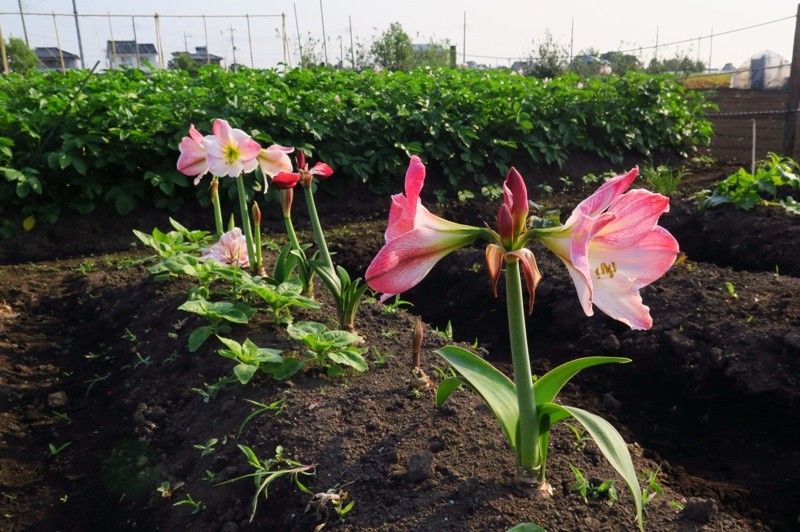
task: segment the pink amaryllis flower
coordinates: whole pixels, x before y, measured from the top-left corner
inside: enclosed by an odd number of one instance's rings
[[[368,284],[375,291],[382,293],[381,301],[412,288],[420,282],[440,259],[455,250],[470,244],[485,231],[480,228],[454,223],[434,215],[423,206],[419,196],[425,180],[425,168],[418,156],[412,156],[405,178],[405,194],[393,195],[385,237],[386,243],[374,258],[366,271],[365,277]]]
[[[563,226],[538,232],[538,238],[564,262],[575,285],[584,312],[591,317],[594,304],[603,312],[635,329],[649,329],[652,324],[649,308],[643,304],[639,291],[665,274],[675,261],[679,251],[678,243],[668,231],[657,224],[659,216],[669,210],[669,198],[643,189],[636,189],[626,192],[638,174],[638,166],[625,174],[612,178],[576,207]]]
[[[309,168],[304,153],[298,149],[297,156],[298,172],[291,172],[291,164],[289,171],[281,172],[274,176],[272,181],[272,185],[279,189],[286,189],[293,188],[299,183],[305,187],[310,186],[312,181],[315,176],[321,179],[327,179],[334,173],[333,169],[327,164],[323,162],[317,162],[313,167]]]
[[[283,172],[292,172],[292,163],[289,154],[294,151],[294,147],[287,147],[276,144],[274,144],[266,148],[260,150],[257,160],[260,167],[265,176],[272,178]]]
[[[222,177],[226,176],[237,177],[243,173],[253,172],[259,163],[257,158],[261,151],[261,146],[242,130],[231,127],[227,121],[220,119],[215,119],[213,123],[213,135],[204,136],[204,140],[209,171],[216,176]]]
[[[218,241],[208,248],[201,250],[201,258],[215,261],[222,264],[237,266],[243,268],[249,268],[249,260],[246,239],[239,228],[233,228],[233,229],[221,235]]]
[[[196,176],[193,184],[197,185],[201,179],[209,170],[206,155],[206,148],[204,142],[204,138],[196,129],[192,123],[189,130],[189,136],[183,137],[179,145],[180,155],[177,162],[177,169],[184,174],[190,176]]]

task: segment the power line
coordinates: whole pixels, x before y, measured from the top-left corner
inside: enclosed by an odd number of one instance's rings
[[[647,46],[618,50],[614,51],[618,53],[626,53],[637,52],[644,50],[658,49],[663,47],[672,46],[689,43],[704,39],[709,39],[738,32],[752,29],[796,18],[797,14],[742,27],[702,36],[689,38]],[[530,57],[508,56],[502,56],[486,55],[466,53],[465,55],[469,57],[485,59],[508,60],[526,60]],[[568,55],[558,56],[559,59],[569,59]]]

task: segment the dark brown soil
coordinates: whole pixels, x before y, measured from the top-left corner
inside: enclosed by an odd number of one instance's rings
[[[626,490],[591,442],[582,448],[564,425],[555,429],[548,475],[556,491],[552,499],[537,498],[517,478],[514,461],[492,416],[475,395],[458,391],[444,409],[435,409],[431,393],[410,374],[411,315],[385,312],[378,305],[365,305],[358,327],[371,349],[369,373],[333,380],[311,370],[282,385],[259,376],[251,385],[230,385],[207,403],[194,390],[231,373],[231,362],[215,355],[211,342],[195,354],[187,353],[186,337],[200,322],[177,309],[190,285],[183,281],[157,283],[135,262],[142,252],[0,267],[0,530],[311,530],[320,521],[304,511],[309,498],[284,479],[276,481],[252,524],[247,523],[254,488],[251,480],[216,486],[217,482],[249,472],[237,444],[247,444],[265,459],[281,444],[293,458],[318,467],[306,484],[315,492],[342,488],[356,504],[343,523],[329,514],[326,527],[350,530],[500,530],[530,520],[550,530],[634,530],[632,504]],[[688,258],[643,294],[657,324],[648,332],[631,331],[604,316],[584,317],[563,267],[542,250],[535,250],[545,276],[528,329],[537,374],[568,359],[589,354],[623,354],[635,359],[633,364],[589,370],[566,388],[561,400],[590,409],[612,421],[630,443],[638,471],[659,469],[665,491],[648,506],[647,530],[793,530],[800,501],[794,485],[800,476],[798,397],[800,393],[800,305],[795,298],[800,282],[788,267],[765,268],[703,254],[688,219],[723,216],[714,212],[697,215],[679,200],[663,222],[675,232]],[[503,367],[508,357],[503,296],[491,299],[480,249],[461,251],[445,259],[419,287],[403,297],[416,304],[410,310],[441,330],[450,319],[457,340],[478,341],[484,354]],[[331,228],[331,245],[340,263],[361,272],[382,243],[383,219]],[[571,463],[594,479],[616,478],[621,501],[610,507],[601,501],[584,502],[571,491]],[[231,335],[289,351],[300,349],[282,329],[258,317]],[[422,366],[434,380],[440,379],[433,365],[445,366],[432,351],[448,342],[427,327]],[[252,405],[245,398],[265,403],[285,399],[282,413],[259,415],[237,434]],[[728,233],[736,235],[764,214],[759,212],[727,217]],[[453,206],[453,219],[470,222],[464,215],[493,217],[492,208]],[[320,289],[324,310],[296,314],[296,318],[331,322],[330,303]],[[188,494],[208,507],[194,516],[187,505],[172,506]],[[163,481],[186,483],[168,499],[154,490]],[[216,451],[204,457],[195,446],[217,437]],[[56,457],[49,457],[48,446],[69,443]],[[670,503],[689,500],[690,511],[678,512]],[[786,217],[771,213],[763,218],[786,224]],[[573,198],[556,197],[550,202],[569,206]],[[762,253],[753,237],[750,254]],[[708,235],[727,241],[709,225]]]

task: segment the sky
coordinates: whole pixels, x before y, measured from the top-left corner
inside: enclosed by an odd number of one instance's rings
[[[791,60],[795,21],[790,19],[752,29],[706,38],[712,34],[791,16],[797,12],[796,1],[694,0],[605,0],[561,0],[554,2],[511,0],[407,0],[387,2],[376,0],[322,0],[329,63],[339,62],[341,42],[346,52],[349,41],[349,16],[355,40],[367,41],[384,31],[391,22],[399,22],[416,43],[447,39],[457,46],[459,63],[466,51],[466,59],[490,65],[507,65],[515,59],[527,56],[547,30],[569,50],[571,35],[574,54],[589,47],[604,51],[643,48],[639,57],[647,63],[654,55],[653,44],[689,39],[693,42],[658,48],[658,57],[671,57],[680,52],[719,68],[729,62],[738,67],[755,53],[768,48]],[[148,0],[126,1],[76,0],[79,13],[147,15],[136,19],[136,31],[139,43],[157,43],[153,13],[164,15],[226,15],[231,17],[206,19],[209,52],[225,57],[225,64],[233,62],[232,35],[237,63],[251,65],[258,67],[273,67],[283,60],[282,17],[284,12],[292,65],[297,63],[298,53],[294,7],[303,43],[308,33],[321,40],[323,33],[319,0],[272,1],[218,0],[169,1]],[[113,30],[115,40],[133,40],[133,26],[130,18],[111,18],[111,29],[107,17],[81,17],[80,22],[86,65],[101,59],[101,68],[105,66],[105,44]],[[206,44],[202,18],[161,18],[161,31],[165,60],[171,52]],[[57,46],[53,16],[29,16],[25,17],[30,46]],[[24,35],[17,0],[0,0],[0,11],[16,13],[0,15],[0,27],[5,37]],[[78,49],[74,18],[56,16],[58,35],[62,49],[78,54]],[[25,11],[72,13],[72,0],[22,0]],[[251,14],[249,36],[244,14]],[[269,19],[254,15],[278,15]]]

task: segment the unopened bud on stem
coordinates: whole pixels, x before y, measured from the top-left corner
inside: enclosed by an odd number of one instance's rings
[[[291,216],[291,209],[293,201],[293,188],[279,190],[279,197],[282,210],[284,218]]]
[[[417,318],[415,323],[412,343],[413,365],[413,369],[420,369],[420,358],[423,340],[424,338],[424,330],[422,322],[420,318]]]

